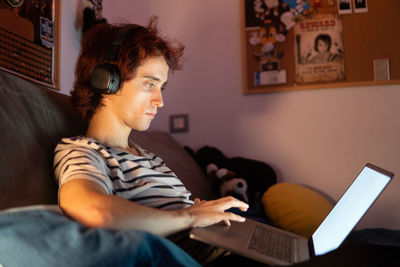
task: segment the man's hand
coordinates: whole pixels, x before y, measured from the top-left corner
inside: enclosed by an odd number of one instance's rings
[[[228,226],[230,226],[230,220],[234,221],[243,222],[245,221],[245,218],[230,212],[225,211],[234,207],[238,208],[243,211],[245,211],[249,208],[248,204],[230,196],[219,199],[208,201],[202,201],[196,198],[193,205],[186,209],[188,213],[192,219],[192,227],[204,227],[221,222],[222,221]]]

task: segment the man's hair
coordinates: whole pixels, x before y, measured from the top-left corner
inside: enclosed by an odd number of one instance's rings
[[[113,41],[120,29],[130,25],[126,24],[114,25],[105,23],[101,23],[88,30],[84,35],[82,39],[81,50],[75,68],[75,80],[73,89],[71,92],[71,101],[73,106],[81,115],[85,120],[90,120],[95,111],[101,103],[103,94],[90,85],[90,75],[92,71],[97,64],[102,64],[106,53],[108,53]],[[157,27],[157,17],[152,17],[147,27],[136,25],[132,25],[132,29],[128,30],[125,36],[124,41],[118,52],[116,61],[111,63],[118,66],[121,74],[121,87],[125,81],[131,80],[135,77],[137,68],[142,64],[145,59],[155,56],[163,56],[171,71],[177,70],[181,68],[181,64],[180,60],[183,54],[184,46],[178,42],[172,42],[160,36]]]
[[[327,50],[329,51],[331,46],[332,41],[331,37],[327,34],[320,34],[316,37],[314,45],[315,52],[316,50],[318,53],[318,41],[320,40],[327,44],[328,48]]]

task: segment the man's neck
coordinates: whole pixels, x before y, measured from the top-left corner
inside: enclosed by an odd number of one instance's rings
[[[114,147],[118,147],[126,149],[129,147],[128,143],[128,139],[131,129],[121,121],[118,120],[115,115],[111,112],[107,112],[107,109],[100,108],[93,116],[90,120],[86,136],[94,138],[104,144]]]

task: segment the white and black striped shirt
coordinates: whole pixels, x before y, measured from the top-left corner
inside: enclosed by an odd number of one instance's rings
[[[55,150],[54,165],[54,169],[55,177],[60,187],[66,182],[73,179],[87,179],[100,185],[110,194],[116,195],[122,198],[130,200],[146,206],[168,210],[185,208],[194,203],[188,198],[191,194],[185,187],[181,181],[165,164],[160,157],[152,153],[146,151],[137,145],[133,144],[140,154],[140,156],[133,155],[118,149],[103,145],[95,139],[82,136],[76,137],[64,138],[59,142]]]

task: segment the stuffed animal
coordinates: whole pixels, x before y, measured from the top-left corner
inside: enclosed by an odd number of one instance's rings
[[[199,165],[206,175],[207,173],[207,167],[210,163],[214,164],[220,168],[224,168],[230,170],[235,173],[236,177],[239,177],[245,181],[247,185],[247,190],[248,204],[252,210],[263,210],[261,199],[266,190],[272,185],[276,184],[277,178],[275,170],[268,164],[261,161],[240,157],[227,158],[218,148],[207,146],[202,147],[195,153],[189,146],[184,146],[185,150],[192,156]],[[210,177],[212,184],[218,185],[217,177]],[[214,190],[219,190],[218,186]]]
[[[207,175],[219,192],[219,195],[222,197],[230,195],[238,199],[248,203],[247,188],[247,182],[242,178],[237,177],[234,172],[225,168],[218,168],[216,164],[210,163],[207,167],[206,171]]]

